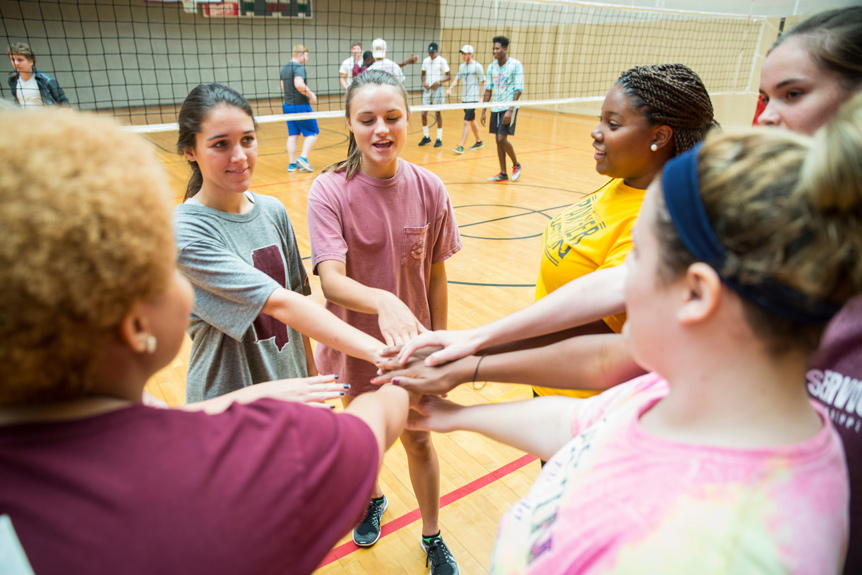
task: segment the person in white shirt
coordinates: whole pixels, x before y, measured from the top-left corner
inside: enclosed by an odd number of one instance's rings
[[[423,105],[438,105],[446,103],[442,83],[450,80],[450,69],[446,59],[438,55],[439,46],[433,42],[428,45],[428,56],[424,59],[421,73],[424,90],[422,101]],[[423,130],[423,138],[418,145],[423,146],[431,142],[429,135],[429,129],[427,125],[427,112],[423,111],[421,115]],[[442,146],[442,113],[438,110],[435,114],[437,126],[437,137],[434,147]]]
[[[351,56],[343,61],[339,69],[339,80],[344,90],[347,90],[353,78],[353,74],[354,66],[358,65],[362,66],[362,46],[360,42],[355,42],[351,47]]]
[[[69,106],[70,102],[54,77],[48,74],[37,71],[35,67],[36,57],[27,43],[20,42],[11,44],[7,50],[7,54],[15,71],[9,74],[8,83],[19,105],[26,108],[36,108],[48,105],[60,105]]]
[[[479,101],[480,85],[485,83],[484,68],[474,58],[474,49],[472,45],[466,44],[460,50],[463,62],[459,67],[458,73],[446,93],[448,97],[461,79],[464,83],[461,99],[462,103],[475,103]],[[458,154],[463,154],[468,134],[472,130],[476,139],[476,143],[468,149],[477,150],[484,147],[475,118],[475,109],[464,109],[464,126],[460,145],[452,151]]]
[[[375,69],[384,71],[389,73],[398,79],[403,84],[405,77],[401,68],[408,65],[418,62],[418,57],[411,53],[410,57],[400,64],[386,58],[387,48],[387,44],[385,40],[381,38],[376,38],[372,44],[372,54],[375,61],[368,69]]]

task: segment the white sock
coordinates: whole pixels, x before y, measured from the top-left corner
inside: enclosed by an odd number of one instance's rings
[[[437,131],[437,138],[438,140],[442,140],[443,130],[442,128],[438,128]]]
[[[427,125],[425,126],[423,126],[423,134],[425,138],[429,138],[429,129]]]

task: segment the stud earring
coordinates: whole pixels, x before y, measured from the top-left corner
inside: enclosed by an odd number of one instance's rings
[[[150,354],[154,353],[157,348],[157,340],[155,336],[149,335],[146,339],[146,352]]]
[[[653,143],[652,145],[651,143],[650,149],[652,152],[656,152],[658,149],[658,148],[657,144]]]

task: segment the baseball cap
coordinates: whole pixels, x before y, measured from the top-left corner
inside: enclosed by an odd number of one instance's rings
[[[387,45],[386,41],[381,38],[376,38],[372,43],[372,54],[374,58],[381,58],[385,57],[387,50]]]
[[[428,52],[437,52],[439,49],[438,44],[433,42],[429,44],[428,48]]]
[[[461,53],[469,54],[473,54],[474,50],[473,46],[469,45],[470,44],[465,44],[460,50]]]

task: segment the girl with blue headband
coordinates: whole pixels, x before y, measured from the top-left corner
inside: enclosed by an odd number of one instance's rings
[[[622,333],[630,352],[650,373],[592,398],[544,397],[524,402],[463,407],[428,396],[418,407],[425,417],[407,425],[435,431],[472,430],[549,460],[528,496],[511,508],[500,522],[491,573],[784,573],[807,574],[838,573],[847,545],[849,488],[842,446],[825,409],[809,399],[804,383],[805,366],[829,319],[848,298],[862,289],[862,121],[861,99],[814,140],[790,133],[757,131],[709,136],[703,146],[670,161],[648,190],[634,232],[634,250],[626,259],[627,277],[624,289],[628,319]]]

